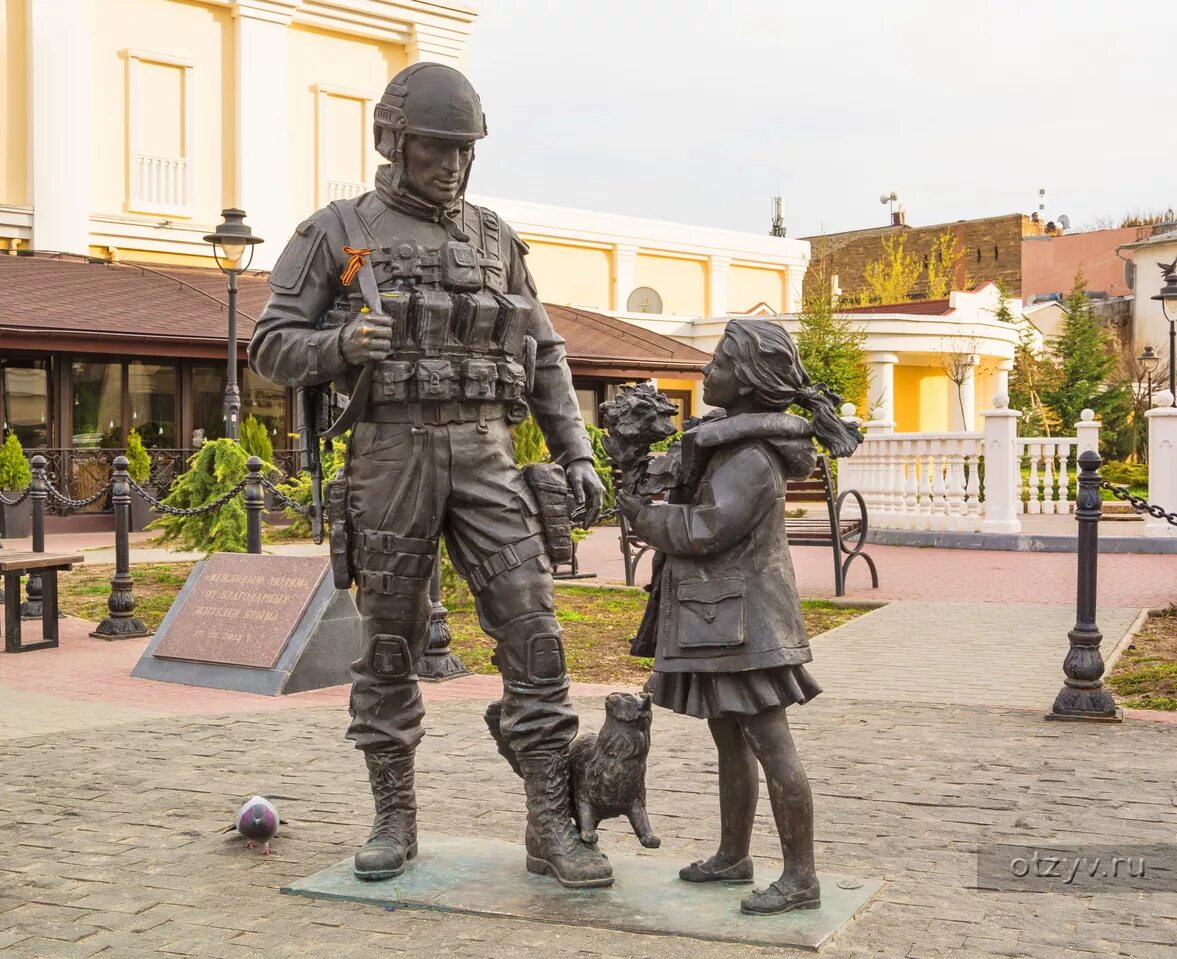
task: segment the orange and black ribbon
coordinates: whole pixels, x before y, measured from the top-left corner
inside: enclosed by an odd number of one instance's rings
[[[365,262],[365,258],[371,254],[371,250],[367,248],[356,249],[349,246],[344,246],[342,251],[349,256],[349,260],[341,275],[341,282],[346,286],[352,282]]]

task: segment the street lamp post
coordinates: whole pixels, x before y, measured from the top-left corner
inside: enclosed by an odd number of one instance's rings
[[[1150,298],[1160,301],[1163,313],[1169,324],[1169,393],[1177,397],[1177,259],[1172,264],[1159,264],[1162,270],[1164,284],[1159,293]],[[1173,304],[1173,316],[1169,312],[1169,304]],[[1169,405],[1177,406],[1177,398]]]
[[[1146,345],[1137,360],[1147,377],[1147,408],[1152,409],[1152,392],[1153,388],[1152,375],[1158,367],[1160,362],[1160,357],[1151,345]]]
[[[241,209],[230,208],[222,211],[222,221],[215,232],[205,236],[204,240],[212,244],[217,265],[228,277],[228,353],[227,380],[224,399],[225,434],[229,439],[239,440],[240,413],[241,401],[237,378],[237,275],[247,270],[252,259],[254,246],[265,241],[253,234],[251,228],[243,223],[246,213]],[[249,257],[242,266],[242,258],[248,248]]]

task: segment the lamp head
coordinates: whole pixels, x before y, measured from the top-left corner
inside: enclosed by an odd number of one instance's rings
[[[253,234],[251,228],[243,222],[246,215],[245,211],[234,208],[229,208],[222,211],[222,220],[215,232],[204,236],[204,240],[213,245],[215,258],[219,268],[225,273],[238,272],[248,267],[248,261],[242,267],[241,262],[247,248],[251,251],[250,260],[252,256],[252,246],[264,242],[262,238]]]
[[[1155,351],[1151,345],[1145,346],[1137,360],[1143,370],[1149,374],[1155,372],[1159,365],[1161,358]]]

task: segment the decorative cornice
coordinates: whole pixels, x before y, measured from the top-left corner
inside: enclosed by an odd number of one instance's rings
[[[293,23],[322,29],[346,35],[362,37],[419,48],[424,57],[457,61],[462,60],[477,13],[465,5],[425,0],[203,0],[206,4],[230,8],[234,16],[285,25]]]

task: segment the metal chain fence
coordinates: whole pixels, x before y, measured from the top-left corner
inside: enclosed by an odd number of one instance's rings
[[[243,479],[227,492],[216,499],[199,507],[188,509],[173,507],[165,504],[147,491],[134,480],[129,480],[129,485],[153,507],[158,511],[168,515],[181,516],[198,516],[213,512],[221,507],[240,493],[247,484],[247,480]]]
[[[277,504],[284,507],[289,508],[298,513],[305,516],[309,516],[312,511],[311,506],[298,503],[281,491],[275,483],[268,478],[263,476],[262,479],[262,485],[272,493]]]
[[[1118,499],[1128,501],[1138,513],[1147,513],[1154,518],[1166,520],[1170,525],[1177,526],[1177,512],[1167,512],[1159,506],[1151,504],[1139,497],[1132,495],[1127,488],[1114,485],[1106,481],[1101,481],[1101,488],[1108,490]]]
[[[31,488],[27,488],[14,499],[10,499],[0,494],[0,505],[11,508],[19,505],[25,501],[29,496],[31,492]]]
[[[46,480],[45,489],[49,499],[68,510],[79,510],[96,502],[108,493],[113,485],[109,480],[91,496],[83,499],[72,499],[60,492],[50,481]]]

